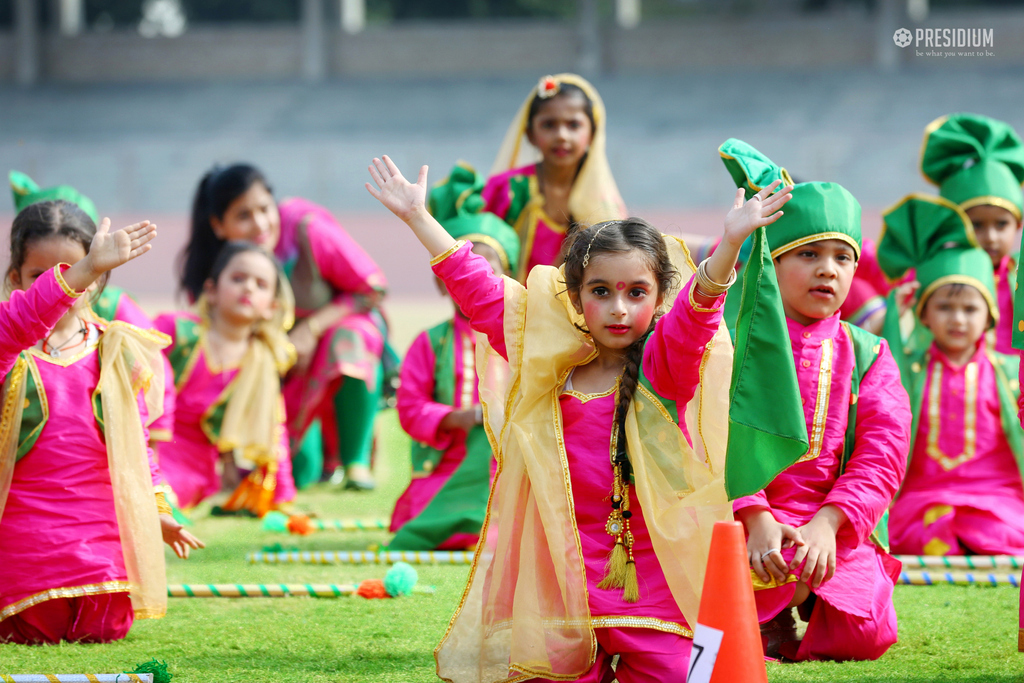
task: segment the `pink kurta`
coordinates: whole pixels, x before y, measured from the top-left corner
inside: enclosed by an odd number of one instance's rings
[[[531,164],[489,178],[482,192],[486,210],[498,216],[517,229],[522,245],[522,250],[520,258],[520,279],[525,282],[525,277],[535,265],[559,265],[562,245],[568,228],[549,216],[543,209],[543,198],[538,185],[535,165]],[[513,189],[512,183],[526,184],[527,191]]]
[[[565,448],[588,589],[588,603],[598,631],[599,652],[594,671],[579,680],[601,680],[610,661],[604,648],[612,648],[628,660],[625,671],[642,658],[648,658],[640,665],[649,676],[655,671],[673,671],[678,678],[685,671],[689,658],[691,632],[670,591],[653,547],[640,504],[631,488],[630,493],[631,526],[641,596],[639,603],[624,603],[621,591],[596,588],[605,573],[605,564],[616,540],[604,530],[611,509],[609,501],[613,478],[609,452],[615,412],[615,392],[587,395],[572,390],[570,385],[559,397]],[[713,309],[698,309],[686,301],[693,280],[685,286],[674,308],[659,321],[647,345],[643,369],[660,395],[678,401],[680,410],[694,394],[699,381],[699,361],[720,323],[722,296]],[[505,357],[503,280],[494,275],[487,261],[464,246],[434,266],[434,272],[444,280],[450,294],[476,330],[487,335],[492,348]],[[645,653],[617,648],[615,638],[653,630],[684,637]]]
[[[1014,325],[1013,305],[1014,293],[1011,289],[1010,275],[1016,276],[1017,262],[1013,256],[1009,255],[1002,258],[994,273],[996,288],[996,295],[1000,318],[995,328],[995,350],[1000,353],[1011,355],[1018,355],[1022,352],[1012,347],[1013,323]]]
[[[811,445],[808,456],[783,471],[760,493],[734,501],[734,511],[753,506],[767,507],[778,522],[798,527],[808,523],[824,504],[836,505],[850,520],[837,533],[837,566],[834,576],[813,592],[819,597],[796,658],[801,659],[877,659],[897,640],[896,615],[892,603],[892,590],[902,565],[867,539],[893,498],[905,472],[911,418],[908,399],[900,381],[899,371],[885,341],[881,341],[878,357],[861,381],[857,407],[856,446],[843,474],[839,473],[848,418],[854,355],[852,341],[841,326],[838,314],[805,327],[788,319],[790,337]],[[786,607],[795,592],[795,583],[755,592],[760,622],[765,623]],[[787,561],[792,559],[796,549],[782,551]]]
[[[890,541],[894,553],[919,555],[1024,554],[1024,491],[1017,463],[1003,430],[995,370],[982,343],[967,365],[955,367],[935,345],[931,347],[912,459],[901,491],[890,513]],[[932,386],[938,372],[939,386]]]
[[[361,297],[383,291],[388,286],[384,274],[360,245],[348,235],[325,208],[303,199],[293,198],[282,202],[279,207],[282,233],[274,254],[286,265],[311,255],[318,277],[311,280],[293,269],[290,278],[296,301],[296,317],[300,320],[326,304],[333,303],[350,306],[352,311],[321,336],[310,368],[304,373],[292,372],[283,388],[291,431],[299,438],[315,417],[329,418],[333,414],[330,404],[343,376],[363,380],[373,392],[379,379],[380,361],[385,346],[380,313],[366,308]],[[300,231],[307,237],[309,254],[303,251],[307,248],[300,238]]]
[[[440,429],[440,423],[451,411],[469,408],[480,404],[475,367],[475,337],[467,319],[460,315],[453,317],[454,335],[454,406],[434,401],[436,358],[428,333],[423,331],[414,341],[402,362],[401,381],[397,394],[397,411],[402,429],[414,440],[444,453],[436,468],[429,472],[418,475],[414,473],[410,484],[397,501],[391,519],[390,531],[394,532],[423,511],[462,463],[466,455],[466,433],[459,430],[445,431]],[[441,544],[439,548],[465,548],[478,542],[478,534],[457,533]]]
[[[3,569],[3,580],[0,584],[0,622],[52,600],[70,601],[87,596],[129,592],[113,498],[105,439],[94,415],[92,401],[101,373],[96,345],[71,357],[56,359],[33,350],[28,352],[37,370],[50,413],[33,447],[15,464],[11,486],[0,524],[0,565]],[[50,274],[45,274],[26,295],[16,291],[0,312],[0,371],[8,373],[20,353],[44,337],[73,303]],[[86,633],[72,624],[57,635],[73,633],[84,638],[109,639],[122,637],[131,623],[130,604],[125,599],[97,620],[96,615],[78,616],[94,624],[98,631]],[[149,465],[153,484],[159,482],[159,472],[150,456]],[[6,626],[0,630],[6,636],[16,636],[19,629],[10,634]],[[145,425],[145,405],[139,402]]]
[[[215,371],[208,366],[205,348],[200,341],[197,360],[178,388],[173,435],[173,439],[161,449],[161,469],[183,508],[193,507],[221,490],[221,478],[218,468],[221,453],[203,430],[203,419],[219,401],[239,371],[237,367]],[[274,497],[275,502],[292,501],[295,496],[286,426],[282,423],[280,429],[277,481]],[[163,350],[168,357],[176,345],[175,318],[192,316],[188,312],[160,315],[155,323],[157,329],[172,338],[172,344]]]

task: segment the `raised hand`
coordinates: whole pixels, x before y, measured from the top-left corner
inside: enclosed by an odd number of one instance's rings
[[[444,253],[456,243],[445,230],[429,213],[426,207],[428,166],[421,166],[416,184],[405,179],[397,167],[385,154],[382,159],[374,158],[368,170],[375,184],[366,183],[367,190],[386,207],[407,224],[431,255],[436,257]]]
[[[110,232],[110,219],[104,218],[101,222],[93,239],[88,254],[64,273],[65,282],[76,291],[84,291],[97,279],[105,273],[149,251],[153,247],[150,243],[156,236],[156,225],[145,220],[118,231]]]
[[[784,213],[780,210],[791,198],[792,186],[786,186],[775,192],[782,181],[778,180],[758,192],[744,203],[744,190],[741,188],[737,190],[732,210],[726,215],[723,240],[734,246],[738,249],[750,234],[760,227],[769,225],[779,219]]]
[[[394,214],[407,223],[420,211],[425,208],[427,189],[427,179],[428,167],[425,165],[420,168],[417,182],[414,184],[405,179],[398,168],[387,155],[383,155],[382,159],[374,158],[372,163],[368,168],[376,187],[367,182],[365,185],[369,192]]]

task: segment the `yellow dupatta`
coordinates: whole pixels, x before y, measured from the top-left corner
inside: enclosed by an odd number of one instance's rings
[[[583,322],[565,295],[561,268],[537,267],[531,273],[526,288],[505,277],[505,338],[511,375],[506,383],[490,383],[489,365],[499,356],[486,344],[479,345],[477,356],[486,427],[499,465],[476,558],[464,596],[435,654],[439,678],[457,683],[525,680],[534,676],[569,681],[587,671],[595,662],[596,645],[562,432],[559,393],[571,369],[594,358],[595,348],[573,324]],[[733,517],[723,485],[732,348],[724,322],[709,344],[701,364],[701,384],[684,413],[693,448],[654,394],[640,387],[627,416],[626,435],[636,480],[635,487],[655,549],[676,602],[690,625],[695,624],[713,523]],[[684,282],[696,271],[684,244],[674,237],[664,238]]]
[[[296,352],[286,333],[294,325],[294,298],[287,280],[279,274],[280,285],[273,317],[256,325],[237,374],[225,391],[228,396],[216,446],[222,452],[234,452],[238,463],[252,471],[233,493],[224,506],[228,510],[248,509],[262,517],[272,506],[278,467],[278,446],[281,436],[280,427],[284,420],[284,408],[281,393],[281,377],[295,364]],[[204,295],[198,302],[203,320],[209,321],[208,306]]]
[[[596,90],[587,80],[575,74],[563,73],[553,77],[558,84],[567,83],[579,87],[591,101],[595,128],[590,147],[573,185],[569,199],[569,209],[574,221],[587,225],[607,220],[626,218],[625,206],[608,164],[606,149],[606,115],[603,102]],[[527,140],[526,131],[529,108],[538,90],[536,85],[531,91],[520,108],[507,131],[490,172],[491,176],[540,161],[542,154]]]

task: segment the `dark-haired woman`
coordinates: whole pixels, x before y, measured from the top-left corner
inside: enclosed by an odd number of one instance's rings
[[[285,382],[284,390],[293,455],[315,419],[322,425],[324,471],[329,472],[339,463],[344,466],[346,488],[369,489],[375,486],[370,470],[374,420],[382,382],[381,358],[384,351],[385,325],[378,308],[387,286],[381,269],[324,208],[301,198],[287,199],[278,204],[264,175],[252,165],[237,164],[212,170],[201,181],[193,203],[191,236],[181,261],[181,285],[193,301],[198,298],[221,246],[228,240],[249,240],[278,255],[294,292],[297,321],[289,336],[297,351],[298,363]]]
[[[524,102],[507,132],[483,192],[485,209],[501,217],[518,232],[523,248],[517,279],[523,283],[534,265],[559,265],[562,260],[562,246],[568,229],[573,223],[588,224],[626,217],[626,210],[610,170],[606,155],[605,109],[598,93],[589,82],[573,73],[543,77]]]

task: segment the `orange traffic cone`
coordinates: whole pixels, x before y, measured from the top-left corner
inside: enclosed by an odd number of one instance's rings
[[[740,522],[719,521],[714,527],[693,646],[688,683],[767,683],[767,675],[750,574],[743,528]]]

